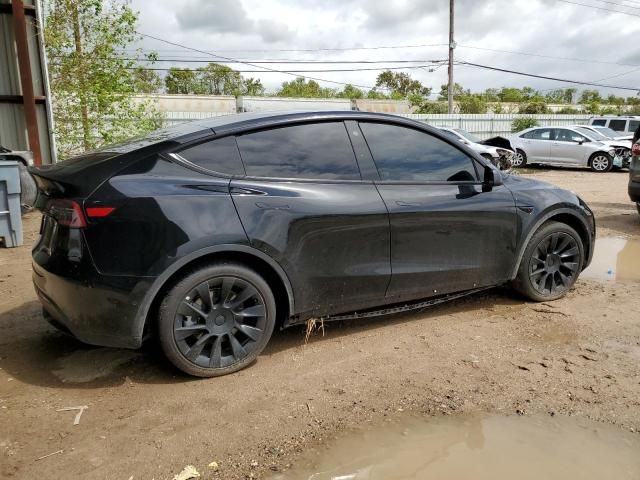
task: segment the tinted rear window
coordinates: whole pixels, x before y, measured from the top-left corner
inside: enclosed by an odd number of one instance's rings
[[[629,122],[629,126],[628,131],[631,132],[635,132],[638,128],[640,125],[640,121],[638,120],[630,120]]]
[[[550,140],[551,136],[551,129],[535,129],[537,130],[532,130],[522,135],[522,138],[542,140]]]
[[[609,128],[610,128],[617,131],[625,131],[627,120],[619,120],[615,119],[617,120],[611,120],[609,124]]]
[[[353,150],[345,126],[341,121],[298,125],[255,132],[237,137],[238,145],[248,176],[311,179],[331,179],[360,180],[361,178]]]
[[[430,134],[421,131],[399,126],[375,123],[359,123],[368,144],[382,180],[415,182],[476,181],[476,173],[471,159],[465,153],[446,142]]]
[[[592,120],[592,125],[600,126],[604,126],[606,125],[606,121],[607,120],[603,119]]]
[[[197,145],[180,151],[179,155],[192,163],[201,167],[212,171],[230,175],[244,175],[244,171],[237,147],[235,137],[225,137],[203,143]]]

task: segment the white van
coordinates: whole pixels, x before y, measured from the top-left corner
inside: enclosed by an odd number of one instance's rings
[[[624,116],[606,117],[592,117],[589,121],[589,125],[600,126],[607,127],[618,132],[628,133],[633,135],[640,125],[640,116]]]

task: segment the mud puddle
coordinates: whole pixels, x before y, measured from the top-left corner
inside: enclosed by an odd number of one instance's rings
[[[592,262],[588,268],[581,274],[581,278],[603,281],[640,281],[640,240],[632,240],[616,237],[606,237],[596,240],[596,246]]]
[[[640,478],[640,436],[612,426],[573,417],[512,416],[464,417],[451,416],[428,420],[417,419],[348,436],[337,441],[325,450],[310,452],[291,471],[272,477],[272,480],[413,480],[433,478],[440,480],[455,479],[494,480],[531,479],[564,480],[572,478],[591,479],[615,478],[619,480]]]

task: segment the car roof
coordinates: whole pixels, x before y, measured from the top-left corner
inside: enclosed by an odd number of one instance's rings
[[[351,120],[363,120],[392,122],[416,127],[434,133],[439,130],[422,122],[395,115],[347,110],[337,111],[289,111],[244,113],[232,114],[187,122],[156,130],[140,137],[130,139],[120,144],[107,146],[95,151],[96,153],[111,152],[118,154],[126,153],[166,141],[216,134],[221,135],[272,126],[281,126],[289,124],[310,121]]]

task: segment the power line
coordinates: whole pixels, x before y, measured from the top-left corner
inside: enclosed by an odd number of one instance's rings
[[[465,45],[458,45],[457,48],[463,48],[495,52],[519,55],[543,58],[555,59],[560,60],[581,62],[586,63],[603,64],[623,66],[640,67],[640,65],[632,64],[628,64],[597,60],[591,60],[576,58],[555,56],[526,52],[480,47]]]
[[[317,69],[293,70],[281,71],[272,69],[268,70],[238,70],[234,69],[233,71],[239,73],[285,73],[289,74],[306,73],[321,73],[344,72],[375,71],[393,70],[414,69],[424,68],[429,65],[413,65],[415,66],[391,67],[361,68],[349,69]],[[121,67],[127,70],[163,71],[168,71],[174,68],[181,70],[181,67],[140,67],[132,66],[130,67]],[[324,81],[332,83],[337,83],[346,85],[349,83],[332,81],[323,79],[318,81]],[[362,86],[362,88],[374,88],[372,87],[366,87]],[[55,63],[52,65],[60,65]],[[359,86],[354,84],[350,85]]]
[[[574,2],[567,0],[556,0],[564,3],[571,4],[601,10],[617,13],[631,16],[640,17],[640,14],[629,13],[603,7]]]
[[[234,60],[218,60],[212,63],[211,59],[203,60],[199,60],[176,58],[160,58],[154,59],[146,58],[118,57],[118,60],[144,62],[152,63],[163,62],[186,63],[210,63],[231,64],[240,63],[242,64],[247,62],[257,64],[393,64],[418,63],[423,64],[427,63],[436,64],[446,60],[439,59],[435,60],[420,59],[412,60],[293,60],[289,59],[283,60],[272,59],[268,60],[246,60],[242,59]],[[52,58],[64,58],[61,56],[53,56]]]
[[[140,35],[149,38],[188,50],[226,60],[235,61],[236,59],[216,54],[191,47],[150,35],[139,32],[136,32]],[[268,67],[264,67],[248,62],[238,62],[249,66],[262,69],[265,71],[270,71],[297,77],[301,76],[296,73],[288,71],[279,70]],[[323,79],[307,76],[302,76],[306,79],[342,85],[349,85],[349,83]],[[370,89],[369,90],[376,88],[374,87],[355,84],[350,84],[360,88]]]
[[[219,53],[252,53],[275,52],[308,52],[331,51],[350,51],[369,50],[392,49],[428,48],[448,46],[448,44],[418,44],[414,45],[389,45],[383,46],[361,47],[328,48],[293,49],[251,49],[219,50],[215,51]],[[180,49],[166,49],[162,51],[183,51]],[[161,41],[165,40],[155,38],[149,35],[139,34]],[[210,52],[202,52],[205,53],[212,53]]]
[[[628,5],[624,5],[619,3],[606,0],[593,0],[595,1],[608,4],[614,5],[620,7],[640,10],[640,7],[632,6]]]
[[[602,84],[593,82],[565,79],[528,73],[522,72],[496,67],[478,64],[464,61],[457,62],[458,63],[484,69],[524,76],[567,83],[592,86],[604,88],[619,89],[637,92],[640,89],[630,87],[618,86]]]

